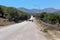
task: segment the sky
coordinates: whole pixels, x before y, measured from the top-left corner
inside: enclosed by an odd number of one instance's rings
[[[0,0],[0,5],[8,6],[15,7],[17,8],[22,7],[30,9],[40,9],[49,8],[53,8],[60,9],[60,0]]]

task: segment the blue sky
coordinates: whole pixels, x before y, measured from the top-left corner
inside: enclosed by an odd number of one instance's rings
[[[21,7],[32,9],[32,8],[39,9],[49,8],[49,7],[53,8],[60,9],[60,0],[1,0],[0,3],[0,5],[10,6],[14,7],[18,7],[16,8]]]

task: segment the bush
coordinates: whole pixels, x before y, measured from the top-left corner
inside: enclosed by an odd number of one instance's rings
[[[43,28],[42,31],[46,33],[48,32],[48,29],[47,28]]]
[[[53,13],[49,13],[43,12],[44,13],[40,13],[36,15],[35,14],[36,19],[43,20],[41,21],[46,22],[52,24],[60,23],[60,14]]]
[[[4,18],[2,17],[9,19],[9,21],[12,21],[17,22],[21,20],[26,20],[30,18],[31,16],[27,13],[17,9],[17,8],[12,7],[8,7],[0,5],[0,17]]]

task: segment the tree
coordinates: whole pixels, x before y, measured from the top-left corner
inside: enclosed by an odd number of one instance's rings
[[[21,20],[26,20],[30,18],[31,16],[27,13],[17,9],[17,8],[12,7],[8,7],[0,5],[0,17],[3,17],[9,20],[10,21],[18,22],[19,20],[23,21]]]
[[[60,23],[60,15],[55,13],[48,13],[44,12],[42,13],[38,13],[40,14],[36,15],[36,19],[37,17],[38,19],[48,23],[53,24]]]

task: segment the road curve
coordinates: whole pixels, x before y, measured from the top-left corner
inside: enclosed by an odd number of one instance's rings
[[[12,25],[4,28],[0,29],[0,40],[47,40],[43,35],[41,32],[40,35],[38,34],[39,32],[37,28],[36,27],[35,23],[30,21],[24,21],[24,22]]]

